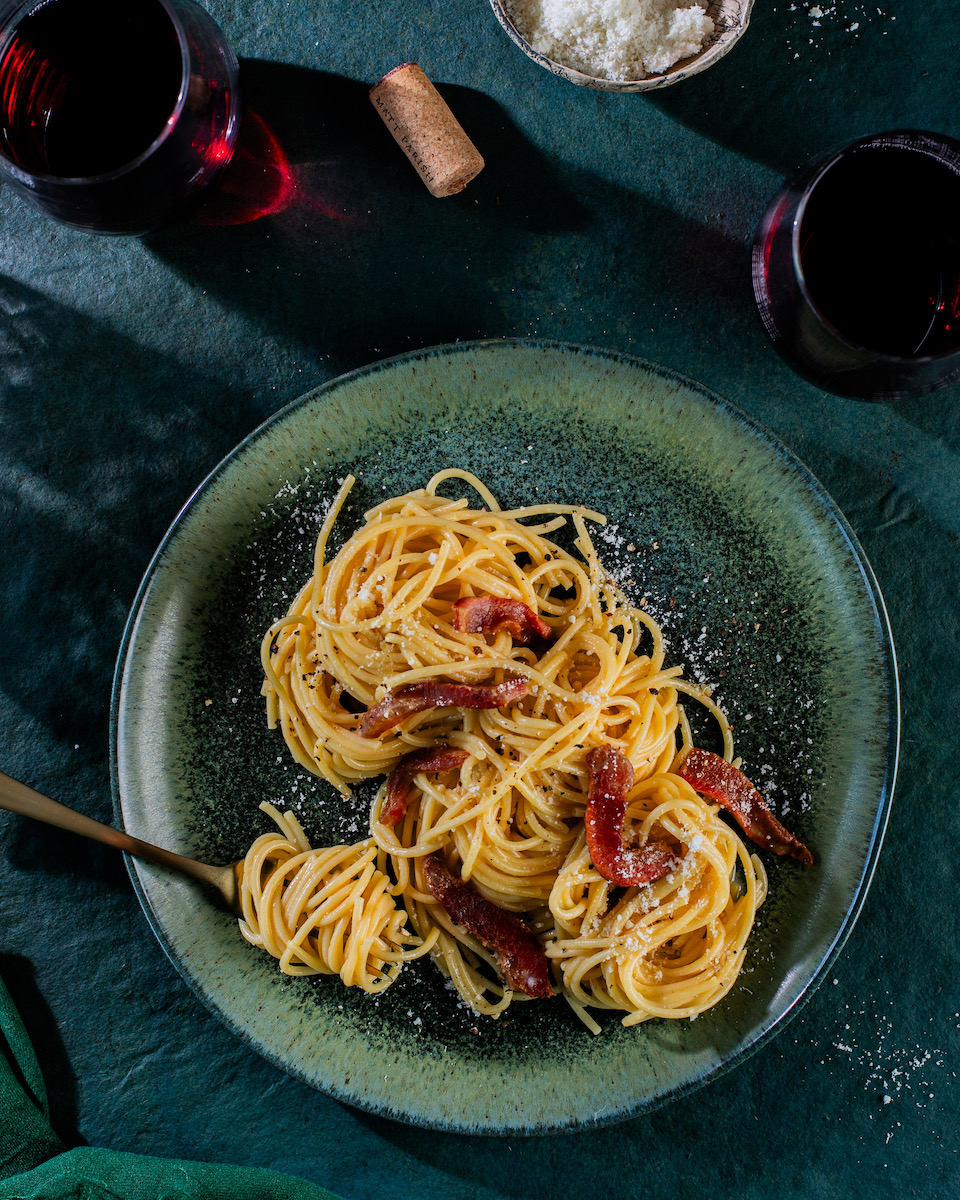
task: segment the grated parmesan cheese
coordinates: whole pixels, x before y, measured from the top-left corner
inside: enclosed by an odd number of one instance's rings
[[[636,80],[651,74],[661,74],[677,62],[699,52],[715,27],[702,4],[684,4],[682,0],[506,0],[504,5],[522,37],[538,52],[559,63],[595,77],[618,81]]]

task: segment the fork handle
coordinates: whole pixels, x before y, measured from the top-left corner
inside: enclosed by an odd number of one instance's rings
[[[0,771],[0,808],[21,815],[29,817],[114,847],[145,860],[177,870],[204,882],[219,884],[218,869],[198,862],[131,836],[124,832],[99,822],[51,799]]]

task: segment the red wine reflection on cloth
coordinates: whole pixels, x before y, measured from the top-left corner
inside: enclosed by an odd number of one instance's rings
[[[158,4],[141,0],[49,0],[20,21],[0,63],[0,143],[8,156],[27,171],[62,177],[94,177],[114,171],[139,157],[162,132],[177,104],[182,78],[182,56],[176,31],[166,11]]]
[[[799,238],[800,261],[807,292],[816,308],[848,341],[881,354],[908,357],[941,353],[960,346],[960,177],[940,162],[906,149],[891,147],[866,147],[835,163],[814,188],[802,220]]]

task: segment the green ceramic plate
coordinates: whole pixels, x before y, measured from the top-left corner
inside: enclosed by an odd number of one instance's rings
[[[492,342],[430,349],[349,374],[301,398],[258,429],[213,472],[176,520],[145,577],[124,637],[114,691],[114,783],[118,815],[129,832],[209,862],[236,861],[268,823],[257,807],[262,800],[297,811],[315,844],[358,840],[366,828],[370,789],[347,801],[291,763],[281,738],[264,727],[258,648],[262,633],[310,574],[313,543],[325,505],[348,470],[359,479],[341,528],[353,527],[371,502],[421,485],[438,469],[459,465],[480,475],[508,507],[534,501],[584,502],[610,516],[597,542],[606,566],[665,625],[671,657],[694,678],[710,682],[731,719],[746,769],[818,859],[811,871],[767,856],[772,890],[758,920],[743,976],[727,999],[695,1022],[651,1022],[625,1030],[613,1016],[595,1038],[578,1023],[562,999],[514,1005],[504,1021],[481,1020],[460,1004],[428,960],[413,964],[376,1000],[333,979],[288,979],[191,883],[141,863],[130,868],[148,919],[175,965],[210,1008],[263,1055],[309,1083],[361,1108],[424,1126],[474,1133],[545,1132],[589,1127],[640,1113],[716,1076],[766,1041],[821,979],[856,919],[873,872],[892,795],[897,751],[898,713],[894,656],[886,615],[873,575],[842,516],[810,473],[764,429],[698,385],[640,360],[589,348],[527,342]]]

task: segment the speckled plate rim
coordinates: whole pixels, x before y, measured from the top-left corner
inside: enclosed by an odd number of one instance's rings
[[[115,820],[124,825],[118,758],[118,738],[124,671],[150,584],[170,544],[200,498],[209,493],[228,466],[271,428],[287,420],[306,404],[357,381],[438,356],[493,349],[513,353],[545,351],[593,357],[638,369],[690,391],[765,444],[773,456],[788,463],[805,481],[813,499],[840,534],[863,583],[863,599],[870,605],[880,644],[889,722],[882,782],[860,875],[852,889],[853,897],[823,953],[791,1003],[768,1024],[748,1038],[724,1060],[657,1095],[638,1095],[632,1104],[585,1117],[573,1112],[568,1119],[547,1125],[527,1122],[480,1125],[455,1119],[431,1120],[390,1104],[365,1101],[332,1081],[320,1082],[258,1042],[189,972],[159,919],[138,870],[137,860],[125,855],[128,873],[149,925],[176,970],[207,1009],[244,1043],[282,1070],[305,1083],[359,1109],[424,1128],[471,1135],[520,1136],[579,1132],[642,1116],[695,1091],[739,1066],[776,1036],[793,1019],[829,973],[861,913],[876,868],[890,814],[897,774],[900,736],[900,696],[895,649],[888,614],[876,576],[850,525],[822,485],[799,458],[761,423],[697,381],[638,356],[589,345],[537,339],[479,339],[473,341],[430,347],[377,361],[341,375],[301,395],[263,421],[218,464],[189,497],[173,521],[145,571],[122,636],[113,679],[110,715],[110,774]]]

